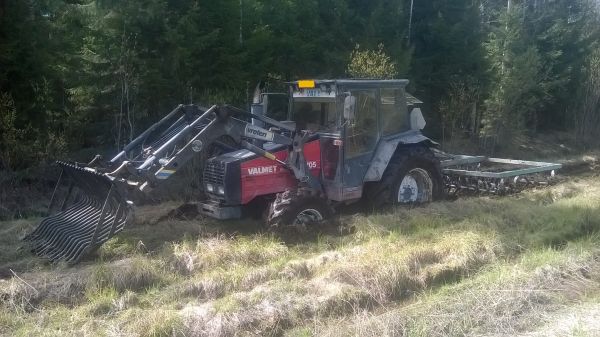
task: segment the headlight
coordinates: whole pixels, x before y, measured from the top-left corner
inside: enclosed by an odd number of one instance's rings
[[[211,184],[207,184],[206,187],[208,192],[214,192],[214,186]]]
[[[225,194],[224,188],[223,186],[219,186],[217,192],[218,194],[223,195]]]

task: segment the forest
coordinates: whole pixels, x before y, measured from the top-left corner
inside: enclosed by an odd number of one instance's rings
[[[600,0],[0,0],[0,336],[137,336],[142,337],[205,336],[368,337],[525,336],[529,337],[600,336]],[[402,118],[382,119],[385,105],[411,120],[411,131],[371,139],[379,149],[352,157],[344,151],[328,152],[325,143],[346,149],[360,138],[345,135],[355,121],[352,110],[359,96],[345,90],[337,96],[344,106],[336,114],[340,135],[313,135],[278,122],[270,132],[284,140],[282,147],[240,145],[251,151],[213,152],[210,146],[223,138],[200,138],[199,122],[233,122],[226,113],[203,110],[203,118],[184,111],[170,127],[159,129],[159,140],[142,134],[139,152],[123,148],[179,104],[228,104],[248,110],[259,82],[267,92],[280,92],[288,81],[329,78],[410,79],[407,91],[425,103],[419,106],[427,122],[423,134],[439,143],[400,144],[404,136],[422,136],[413,125],[423,121],[399,89],[394,95],[372,90],[374,118],[370,135]],[[298,148],[310,136],[320,168]],[[111,158],[122,149],[117,165],[106,165],[95,153]],[[379,177],[366,179],[371,167],[380,168]],[[310,186],[310,172],[319,172],[319,182]],[[322,186],[340,182],[332,194]],[[185,159],[179,144],[189,144]],[[294,224],[283,227],[284,216]],[[251,197],[242,203],[242,190]]]
[[[353,77],[348,66],[352,55],[386,55],[392,67],[382,76],[410,79],[409,91],[424,101],[429,135],[438,138],[463,137],[490,151],[515,135],[567,130],[583,148],[597,145],[596,132],[600,126],[600,19],[597,0],[229,0],[215,1],[193,0],[1,0],[0,5],[0,169],[15,170],[50,161],[85,148],[117,150],[178,103],[226,103],[247,108],[256,82],[265,81],[275,87],[282,82],[304,78],[338,78]]]

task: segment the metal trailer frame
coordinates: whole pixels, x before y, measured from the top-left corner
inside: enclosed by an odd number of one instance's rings
[[[494,158],[490,158],[483,156],[451,155],[451,158],[440,161],[443,173],[449,175],[499,179],[504,178],[508,178],[539,173],[549,172],[551,173],[561,168],[563,164],[542,162]],[[521,168],[497,172],[471,170],[467,170],[453,167],[467,166],[472,165],[480,165],[485,163],[514,165]]]
[[[555,171],[561,168],[562,164],[497,158],[490,158],[483,156],[454,155],[436,151],[436,155],[440,160],[440,164],[444,178],[445,191],[448,196],[456,196],[463,193],[487,193],[503,195],[520,191],[529,186],[547,185],[554,179]],[[501,166],[509,166],[504,168]]]

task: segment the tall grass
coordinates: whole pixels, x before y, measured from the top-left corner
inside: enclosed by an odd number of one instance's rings
[[[513,334],[532,329],[543,322],[540,313],[551,313],[593,292],[600,279],[599,251],[600,183],[592,177],[504,198],[470,198],[413,208],[396,207],[375,212],[342,215],[341,222],[354,229],[350,235],[325,233],[293,243],[255,229],[253,222],[239,221],[216,224],[203,218],[180,220],[169,215],[174,205],[148,209],[130,229],[104,246],[96,259],[73,268],[43,265],[23,251],[2,256],[2,268],[16,267],[19,276],[0,281],[0,335],[52,335],[51,330],[66,335],[92,334],[149,336],[320,335],[399,335],[418,336],[467,335],[493,333]],[[16,248],[18,234],[31,223],[25,221],[3,223],[1,240],[9,249]]]

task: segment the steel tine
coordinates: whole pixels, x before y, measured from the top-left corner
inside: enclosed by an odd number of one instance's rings
[[[52,211],[53,206],[57,196],[58,190],[58,189],[60,186],[61,185],[64,174],[64,168],[62,169],[58,180],[53,191],[50,202],[48,208],[48,213],[50,214]]]
[[[47,219],[46,218],[48,226],[46,226],[45,230],[40,233],[40,237],[44,239],[44,241],[48,242],[53,242],[56,235],[60,235],[60,233],[64,231],[64,229],[69,227],[70,223],[81,219],[90,216],[93,211],[93,208],[88,206],[86,202],[86,204],[78,205],[74,207],[67,213]],[[93,202],[90,200],[91,204]]]

